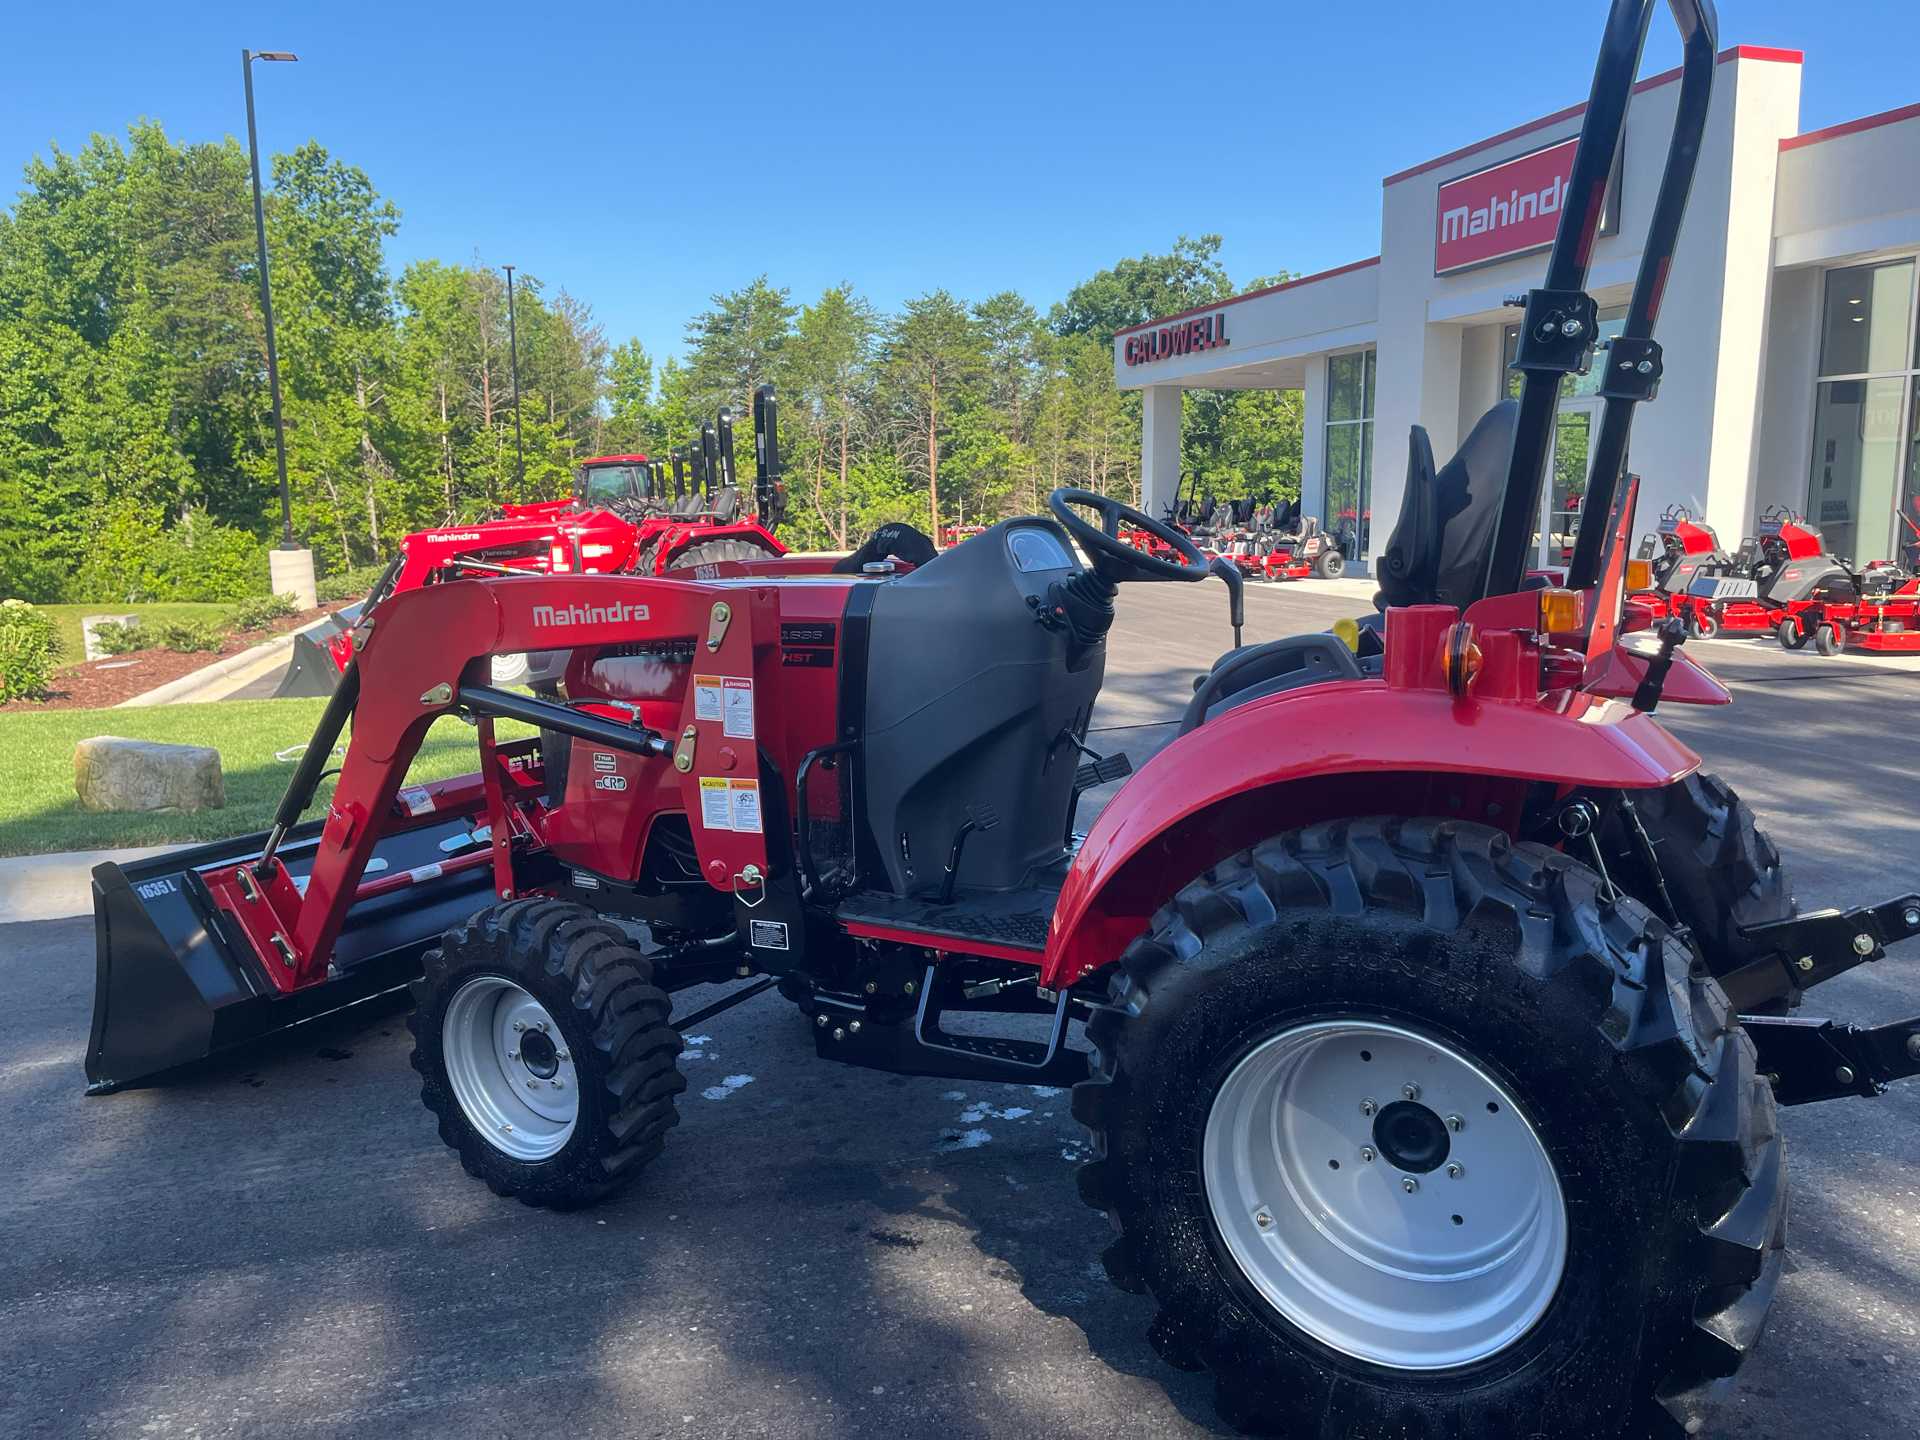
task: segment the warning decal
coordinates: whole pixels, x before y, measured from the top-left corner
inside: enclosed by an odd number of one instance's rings
[[[695,716],[696,720],[717,721],[723,717],[721,693],[722,680],[720,676],[695,674],[693,678],[695,689]]]
[[[734,828],[729,795],[728,781],[723,777],[700,777],[701,816],[703,827],[707,829],[729,830]]]
[[[723,683],[724,720],[723,733],[728,737],[752,739],[755,734],[753,708],[753,681],[749,678],[726,677]]]
[[[435,803],[432,795],[424,786],[406,786],[398,792],[400,801],[405,804],[410,814],[415,816],[432,812],[435,808]]]
[[[750,943],[752,947],[782,950],[789,950],[788,925],[783,922],[752,920],[750,924]]]
[[[762,833],[759,781],[735,779],[726,781],[730,799],[730,828],[738,832]],[[703,779],[703,787],[709,782]]]

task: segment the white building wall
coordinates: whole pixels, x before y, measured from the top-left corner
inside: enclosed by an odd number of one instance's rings
[[[1143,426],[1142,511],[1153,519],[1161,519],[1176,501],[1180,476],[1183,392],[1178,385],[1167,384],[1147,387],[1143,393]]]
[[[1811,454],[1823,271],[1810,267],[1777,272],[1773,280],[1756,450],[1754,517],[1777,504],[1802,512],[1806,509]]]
[[[1327,404],[1327,357],[1321,353],[1306,358],[1302,418],[1302,513],[1321,518],[1326,515],[1325,494],[1326,418]]]

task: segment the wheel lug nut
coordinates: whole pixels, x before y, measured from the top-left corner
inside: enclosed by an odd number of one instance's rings
[[[1411,1176],[1405,1176],[1402,1180],[1402,1187],[1405,1193],[1412,1194],[1418,1190],[1419,1186],[1418,1180]]]
[[[835,1041],[839,1041],[845,1038],[845,1032],[843,1028],[835,1027],[832,1032],[832,1037]]]
[[[1361,1100],[1360,1111],[1364,1117],[1371,1117],[1376,1113],[1377,1107],[1376,1102],[1370,1098]]]
[[[1402,1093],[1404,1098],[1409,1101],[1416,1101],[1421,1093],[1419,1085],[1410,1083],[1402,1086]]]
[[[816,1023],[819,1028],[826,1028],[829,1023],[828,1015],[822,1014],[816,1017]]]
[[[538,1085],[538,1081],[535,1079],[529,1078],[526,1083],[527,1087],[531,1089],[537,1089]]]
[[[857,1033],[861,1027],[861,1022],[858,1020],[854,1020],[849,1023],[848,1028],[850,1032]]]
[[[1257,1225],[1263,1229],[1270,1228],[1274,1223],[1271,1215],[1267,1210],[1263,1209],[1255,1213],[1254,1219]]]
[[[517,1050],[508,1052],[507,1059],[516,1061],[521,1059],[521,1053]]]
[[[527,1027],[525,1022],[520,1020],[515,1020],[512,1025],[514,1032],[523,1032]]]
[[[1445,1123],[1450,1131],[1457,1133],[1464,1129],[1464,1121],[1462,1117],[1456,1114],[1447,1117]]]
[[[1359,1151],[1361,1158],[1364,1162],[1371,1163],[1376,1157],[1376,1153],[1372,1146],[1363,1146]]]
[[[543,1033],[548,1033],[550,1029],[549,1023],[544,1020],[537,1022],[537,1028]]]
[[[1449,1177],[1456,1180],[1462,1178],[1464,1171],[1462,1166],[1457,1163],[1450,1163],[1447,1167],[1447,1173]]]
[[[564,1082],[557,1078],[553,1078],[549,1083],[553,1089],[564,1089]]]
[[[556,1059],[561,1062],[568,1062],[570,1059],[569,1054],[565,1051],[556,1051]]]

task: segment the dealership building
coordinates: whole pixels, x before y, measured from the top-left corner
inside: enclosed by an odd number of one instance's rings
[[[1917,411],[1916,257],[1920,257],[1920,104],[1800,134],[1800,52],[1742,46],[1721,53],[1699,166],[1657,328],[1666,370],[1657,400],[1637,411],[1629,467],[1643,477],[1638,529],[1645,533],[1668,504],[1706,518],[1730,550],[1769,508],[1783,506],[1815,521],[1833,551],[1856,561],[1914,557],[1920,540],[1920,415]],[[1510,371],[1520,313],[1505,302],[1541,282],[1585,106],[1573,106],[1385,179],[1379,256],[1119,332],[1113,360],[1119,385],[1143,391],[1143,497],[1150,514],[1162,515],[1179,487],[1182,392],[1189,389],[1290,389],[1304,392],[1303,509],[1341,537],[1351,563],[1363,565],[1386,544],[1405,483],[1409,426],[1424,425],[1443,464],[1483,413],[1519,383]],[[1664,163],[1680,88],[1677,70],[1637,84],[1588,281],[1606,334],[1619,332]],[[1538,544],[1545,563],[1576,524],[1590,436],[1598,431],[1598,372],[1566,382]]]

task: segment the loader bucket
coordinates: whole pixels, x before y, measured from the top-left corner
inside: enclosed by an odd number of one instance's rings
[[[337,687],[340,673],[329,651],[304,634],[296,634],[293,643],[292,656],[286,673],[272,698],[305,698],[330,696]]]
[[[348,911],[327,982],[285,995],[276,990],[242,930],[220,911],[199,871],[259,855],[268,837],[262,832],[124,865],[106,862],[94,870],[97,969],[93,1022],[85,1062],[89,1094],[100,1094],[403,986],[420,974],[420,957],[444,932],[485,906],[491,897],[491,873],[484,865],[363,901]],[[413,870],[473,851],[466,821],[456,819],[387,836],[378,843],[369,871]],[[295,878],[308,874],[321,823],[315,820],[289,830],[278,854]]]

